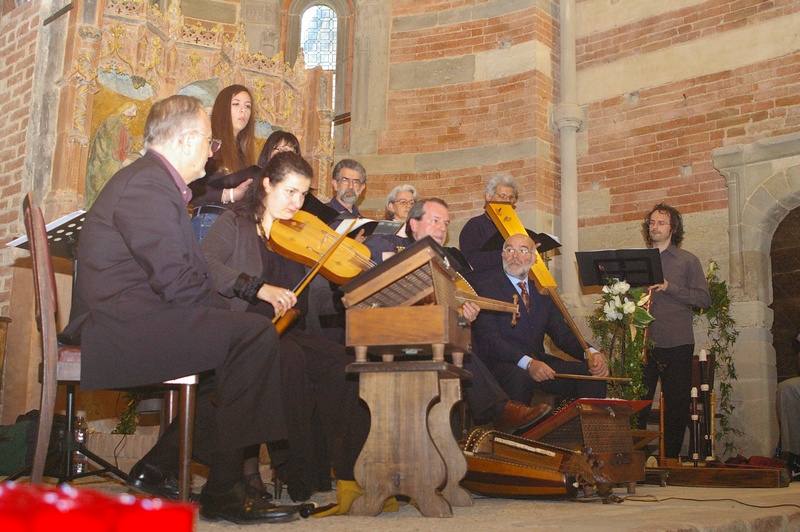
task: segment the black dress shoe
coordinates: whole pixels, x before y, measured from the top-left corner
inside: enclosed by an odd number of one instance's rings
[[[213,493],[204,486],[200,496],[200,515],[204,520],[215,521],[222,519],[240,524],[277,523],[287,522],[299,519],[298,507],[288,507],[276,506],[246,488],[244,484],[240,482],[227,491],[220,493]]]
[[[550,406],[544,404],[531,407],[517,401],[512,400],[508,400],[501,416],[493,421],[494,428],[503,432],[514,433],[523,431],[529,428],[549,414],[551,410]]]
[[[165,472],[156,466],[141,460],[134,465],[129,474],[127,482],[127,486],[137,492],[158,497],[176,500],[179,499],[179,488],[176,474],[171,472]]]

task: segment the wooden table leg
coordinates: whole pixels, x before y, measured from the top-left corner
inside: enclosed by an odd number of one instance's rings
[[[445,378],[439,380],[440,392],[440,401],[431,408],[428,418],[428,427],[432,438],[444,460],[446,467],[447,479],[441,495],[453,506],[472,506],[473,502],[471,495],[464,489],[459,484],[467,472],[467,462],[462,451],[453,436],[450,423],[450,417],[453,406],[461,400],[461,389],[460,380],[456,378]]]
[[[447,501],[436,489],[446,481],[445,465],[427,429],[427,417],[429,405],[440,395],[437,371],[388,371],[377,373],[360,373],[360,395],[369,407],[371,415],[371,430],[354,468],[355,479],[365,492],[363,496],[356,499],[351,508],[350,515],[379,515],[386,498],[401,494],[411,497],[416,503],[422,515],[430,517],[452,517],[452,510]]]

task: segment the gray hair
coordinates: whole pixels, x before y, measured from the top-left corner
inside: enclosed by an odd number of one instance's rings
[[[518,187],[513,177],[507,174],[500,174],[492,177],[486,182],[485,191],[486,195],[490,197],[495,195],[499,186],[505,186],[513,188],[515,197],[519,195]]]
[[[198,116],[200,112],[206,112],[202,102],[194,97],[183,95],[174,95],[154,103],[149,113],[144,126],[143,143],[145,149],[155,146],[166,145],[176,140],[184,133],[198,126]]]
[[[332,174],[332,179],[338,180],[340,176],[341,170],[345,168],[354,170],[360,173],[360,180],[362,184],[365,184],[367,177],[367,172],[363,165],[357,161],[352,159],[343,159],[335,165]]]
[[[402,184],[393,188],[390,192],[386,199],[385,205],[386,217],[388,219],[392,218],[392,214],[389,209],[389,204],[393,202],[397,199],[397,195],[401,192],[411,192],[415,203],[417,199],[417,193],[416,189],[412,185],[406,184]]]

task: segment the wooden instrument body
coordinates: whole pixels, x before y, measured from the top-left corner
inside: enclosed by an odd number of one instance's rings
[[[615,484],[629,484],[644,480],[645,457],[643,452],[634,450],[633,438],[630,426],[630,417],[646,405],[649,401],[628,401],[613,399],[579,399],[524,434],[523,437],[569,449],[578,450],[591,447],[595,460],[604,461],[603,475]]]
[[[304,211],[297,211],[291,220],[277,220],[270,229],[270,243],[276,251],[283,256],[312,268],[342,236],[313,215]],[[341,285],[372,267],[369,249],[362,244],[346,236],[320,271],[324,278]]]
[[[590,452],[576,451],[495,431],[477,429],[470,436],[465,445],[464,451],[467,458],[468,471],[461,484],[466,488],[479,493],[507,497],[575,497],[581,486],[587,496],[597,490],[602,494],[610,492],[612,484],[602,476],[602,465],[596,461]]]

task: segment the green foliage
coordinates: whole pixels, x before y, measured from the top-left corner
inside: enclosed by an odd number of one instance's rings
[[[717,273],[719,269],[715,261],[711,260],[706,277],[708,283],[711,301],[711,305],[706,309],[700,310],[695,313],[695,320],[705,319],[707,324],[707,333],[709,345],[708,353],[714,357],[715,365],[716,387],[718,391],[718,402],[719,428],[716,439],[723,444],[725,454],[733,454],[735,450],[734,438],[743,435],[742,431],[730,426],[730,416],[735,411],[735,406],[732,401],[732,391],[733,381],[738,380],[733,359],[733,347],[740,332],[735,328],[736,322],[730,315],[730,300],[726,281],[719,280]]]
[[[135,390],[126,391],[123,395],[124,407],[118,418],[118,423],[114,430],[112,430],[112,434],[134,434],[138,425],[139,417],[137,410],[140,400],[145,396],[144,392]]]

